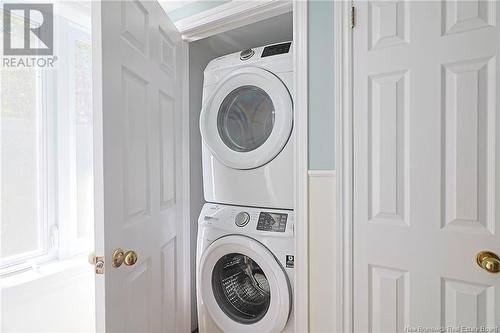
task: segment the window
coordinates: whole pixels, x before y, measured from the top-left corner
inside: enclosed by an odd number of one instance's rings
[[[0,257],[3,263],[15,262],[32,256],[46,253],[48,240],[46,232],[49,226],[48,215],[48,203],[45,195],[48,191],[47,168],[46,129],[47,115],[43,107],[42,90],[42,77],[40,71],[34,70],[8,70],[2,69],[1,74],[2,83],[1,104],[1,177],[2,181],[1,194],[2,201],[1,218],[1,248]]]
[[[0,235],[0,273],[9,273],[30,267],[33,263],[62,259],[87,252],[93,247],[93,173],[91,47],[89,30],[61,16],[55,18],[55,52],[59,60],[54,70],[27,69],[1,69],[0,82],[1,86],[0,143],[1,160]],[[22,25],[20,20],[14,24]]]

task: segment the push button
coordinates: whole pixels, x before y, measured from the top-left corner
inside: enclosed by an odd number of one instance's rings
[[[248,213],[246,212],[241,212],[237,214],[235,218],[235,223],[238,227],[242,227],[248,224],[250,217]]]

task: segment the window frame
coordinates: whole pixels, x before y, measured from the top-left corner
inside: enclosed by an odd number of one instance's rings
[[[40,134],[37,143],[37,167],[40,181],[37,193],[39,204],[37,215],[39,216],[38,249],[5,258],[0,260],[0,276],[15,274],[31,269],[35,269],[39,265],[69,258],[89,250],[88,239],[77,239],[78,217],[74,208],[77,199],[76,195],[77,187],[75,176],[76,172],[76,119],[74,98],[75,85],[57,84],[57,82],[65,82],[74,75],[75,69],[74,57],[77,41],[88,42],[92,48],[90,30],[63,16],[57,16],[53,18],[56,26],[55,46],[57,51],[58,59],[57,66],[67,66],[67,70],[51,70],[35,69],[36,77],[36,102],[37,130]],[[71,133],[70,144],[56,139],[64,136],[62,132]],[[65,119],[61,120],[60,110],[72,110]],[[60,203],[62,198],[69,198],[69,209]],[[68,167],[69,172],[60,172]]]
[[[61,131],[65,129],[71,133],[70,136],[71,144],[68,146],[63,145],[58,147],[58,169],[66,168],[70,171],[62,181],[69,185],[59,188],[58,199],[59,202],[65,198],[72,198],[69,207],[59,209],[59,219],[61,222],[58,227],[60,241],[58,251],[59,259],[63,259],[90,251],[87,244],[88,239],[77,238],[78,226],[77,195],[77,190],[76,171],[77,165],[76,158],[76,130],[77,132],[75,99],[66,98],[58,98],[58,106],[59,110],[68,109],[72,111],[66,118],[66,122],[58,124],[58,135],[64,135]],[[59,59],[65,62],[60,64],[66,65],[68,69],[64,74],[70,77],[74,76],[75,70],[75,59],[76,41],[88,42],[91,46],[91,38],[90,31],[78,24],[67,19],[59,20],[59,31],[65,31],[65,35],[60,37],[61,45],[61,51],[65,55]],[[75,84],[69,85],[59,85],[57,93],[61,96],[70,96],[75,97]],[[58,76],[58,81],[63,81],[66,79],[61,71]]]
[[[36,122],[39,135],[37,139],[37,149],[36,166],[39,182],[37,189],[37,198],[39,208],[36,215],[39,221],[38,240],[39,245],[37,249],[32,251],[28,251],[15,255],[0,259],[0,275],[8,274],[33,267],[44,262],[52,260],[57,256],[54,247],[54,236],[51,231],[57,228],[57,222],[51,197],[49,193],[55,190],[56,179],[49,172],[50,168],[48,164],[50,160],[55,160],[53,145],[54,138],[49,136],[50,130],[50,124],[53,124],[54,117],[47,112],[47,106],[53,96],[48,85],[49,80],[48,73],[36,68],[35,72],[36,78],[36,108],[35,113],[37,118]]]

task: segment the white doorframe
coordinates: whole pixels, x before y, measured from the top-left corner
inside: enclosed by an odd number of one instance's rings
[[[308,235],[308,66],[308,42],[307,38],[308,32],[307,1],[294,1],[293,5],[294,77],[295,94],[294,101],[295,160],[293,164],[295,185],[294,194],[296,221],[302,221],[296,224],[295,232],[296,236],[295,244],[296,250],[294,305],[295,331],[300,332],[309,332],[309,275],[308,250],[309,246]],[[279,15],[289,10],[290,1],[267,0],[264,12],[262,4],[256,2],[252,9],[247,5],[232,9],[226,17],[218,17],[217,21],[209,24],[203,21],[198,25],[190,25],[189,29],[190,33],[182,36],[188,42],[198,40],[202,36],[206,38],[242,25],[234,23],[234,17],[247,24],[268,18],[270,14]],[[185,126],[183,135],[184,143],[189,145],[189,134],[187,122],[190,119],[185,119]],[[189,115],[189,96],[184,96],[184,115]],[[190,219],[189,205],[184,205],[184,220]],[[189,156],[183,163],[185,170],[189,170]],[[189,187],[184,194],[189,198]],[[188,50],[184,53],[188,58]]]
[[[295,103],[295,113],[296,153],[294,163],[295,195],[295,205],[296,219],[301,221],[296,228],[296,271],[294,305],[296,332],[308,332],[309,295],[308,278],[309,271],[308,258],[308,109],[308,100],[307,35],[308,31],[307,8],[307,1],[293,2],[293,9],[294,23],[293,28],[295,51],[294,55]],[[186,254],[190,253],[190,224],[181,221],[191,221],[189,202],[190,193],[189,176],[189,154],[184,154],[182,163],[184,172],[183,176],[182,217],[178,226],[181,231],[182,247]],[[256,6],[253,10],[245,7],[244,13],[239,13],[238,18],[244,21],[255,21],[267,18],[270,12],[280,15],[286,6],[283,1],[271,1],[266,5],[264,13],[261,6]],[[104,221],[102,214],[102,198],[103,170],[95,170],[95,202],[97,214],[95,224],[96,231],[103,229]],[[197,35],[208,37],[233,28],[233,20],[235,13],[225,19],[220,19],[214,24],[199,27],[195,30]],[[184,150],[189,148],[189,111],[189,96],[187,92],[183,97],[183,144]],[[189,279],[184,287],[184,310],[187,315],[181,319],[186,332],[190,331],[191,297]],[[98,144],[102,139],[102,129],[99,125],[94,128],[95,144],[94,149],[97,160],[102,159],[102,147]],[[96,123],[101,125],[102,107],[98,102],[95,108]],[[184,260],[183,272],[186,276],[190,276],[190,260]],[[104,312],[104,303],[96,302],[97,315],[101,316]],[[94,45],[100,45],[100,33],[93,33],[93,41]],[[93,14],[100,18],[100,6],[92,6]],[[187,60],[190,54],[186,42],[183,46],[183,53]],[[187,63],[182,73],[184,78],[189,78],[189,66]],[[97,275],[96,284],[104,284],[104,277]],[[104,249],[97,246],[95,250],[98,255],[104,253]],[[100,25],[94,24],[93,32],[100,31]],[[96,58],[100,58],[100,49],[94,50]],[[100,101],[99,89],[93,101]],[[184,91],[188,91],[188,81],[184,80],[185,84]],[[104,331],[104,325],[99,325],[97,331]],[[98,323],[104,324],[105,320],[101,318]],[[100,66],[99,61],[94,66]],[[103,241],[95,243],[101,245]],[[100,81],[101,77],[94,79]],[[244,20],[247,15],[249,20]]]
[[[94,251],[97,256],[105,256],[104,241],[104,176],[103,127],[102,84],[102,45],[101,6],[95,5],[98,3],[92,3],[91,9],[92,27],[92,31],[91,35],[92,41],[92,75],[93,85],[92,89],[93,109],[93,158],[94,168],[93,172],[94,176],[94,242],[95,246]],[[105,301],[103,295],[98,294],[99,290],[104,291],[105,285],[105,275],[95,275],[95,318],[96,332],[105,332]]]
[[[308,37],[308,1],[294,1],[293,6],[294,76],[294,120],[295,142],[294,179],[294,192],[296,224],[295,231],[295,285],[294,292],[295,332],[309,332],[309,240],[308,231],[309,227],[308,218],[308,198],[309,194],[308,187]]]
[[[352,173],[353,163],[353,142],[352,137],[353,133],[352,110],[352,62],[352,1],[339,1],[334,3],[334,37],[335,53],[334,57],[335,115],[336,131],[335,138],[337,185],[337,247],[336,259],[338,276],[336,289],[338,297],[337,301],[338,317],[337,332],[353,332],[353,246],[352,195],[353,177]]]
[[[182,168],[184,171],[182,174],[182,205],[181,209],[182,213],[182,217],[177,225],[181,231],[181,235],[183,256],[183,265],[182,267],[184,276],[191,276],[191,224],[190,189],[190,153],[184,153],[182,161]],[[183,110],[182,115],[182,151],[189,152],[190,143],[189,118],[189,61],[183,62],[182,75],[183,80],[182,95]],[[183,280],[184,308],[183,313],[187,314],[182,318],[184,332],[191,332],[191,278]],[[187,42],[182,42],[182,51],[183,59],[189,59],[189,48]]]

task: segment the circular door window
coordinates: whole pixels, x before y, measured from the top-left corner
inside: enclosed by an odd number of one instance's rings
[[[201,302],[221,331],[230,332],[252,333],[257,332],[279,332],[283,330],[289,317],[291,304],[291,291],[289,281],[283,268],[274,256],[264,245],[249,237],[238,235],[228,235],[220,238],[211,243],[203,253],[199,261],[197,287],[201,297]]]
[[[222,257],[215,265],[212,275],[212,285],[214,296],[219,306],[224,312],[228,316],[235,321],[244,324],[252,324],[257,322],[263,318],[267,312],[270,304],[271,296],[269,282],[262,268],[253,260],[248,256],[238,253],[232,253]]]
[[[272,132],[275,118],[275,113],[274,106],[271,99],[267,93],[258,87],[249,85],[240,87],[230,92],[222,102],[218,112],[217,123],[218,132],[223,142],[231,149],[238,152],[248,152],[254,150],[259,147],[268,139]]]
[[[250,169],[259,167],[267,163],[277,156],[286,144],[292,131],[293,121],[293,106],[290,94],[286,86],[277,76],[266,70],[254,67],[246,67],[233,71],[227,76],[213,89],[213,93],[204,101],[200,116],[200,130],[204,143],[217,160],[228,167],[236,169]]]

